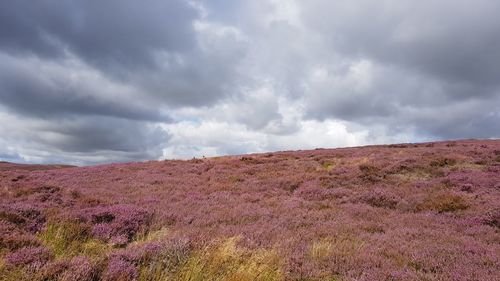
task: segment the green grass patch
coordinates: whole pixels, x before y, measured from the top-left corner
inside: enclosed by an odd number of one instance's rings
[[[39,234],[39,238],[43,241],[41,242],[50,249],[57,259],[64,258],[69,258],[80,255],[91,257],[100,257],[107,253],[110,247],[107,244],[95,239],[91,238],[91,230],[89,226],[75,222],[63,222],[59,223],[50,223],[44,231]]]

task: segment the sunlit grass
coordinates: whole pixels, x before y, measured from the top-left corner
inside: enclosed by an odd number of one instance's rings
[[[137,243],[151,242],[155,241],[159,241],[163,240],[168,237],[169,233],[169,229],[165,227],[163,227],[157,230],[146,232],[142,232],[136,236],[132,244]]]
[[[180,272],[177,280],[195,281],[210,280],[242,281],[259,280],[265,281],[278,280],[282,280],[282,275],[279,265],[279,259],[275,252],[271,250],[259,250],[251,251],[237,247],[238,237],[233,237],[216,247],[209,247],[194,254],[183,267]]]
[[[39,234],[39,238],[42,240],[43,244],[49,248],[57,259],[73,257],[78,255],[82,255],[92,257],[99,257],[104,255],[110,248],[107,244],[93,238],[91,238],[89,227],[82,224],[70,222],[64,222],[60,223],[50,223],[45,230]]]
[[[4,259],[0,258],[0,281],[10,281],[14,280],[19,281],[32,281],[33,279],[33,274],[30,274],[23,269],[21,268],[7,268],[6,264]]]
[[[327,240],[322,240],[318,241],[312,243],[310,250],[310,254],[311,258],[312,258],[316,260],[322,260],[328,258],[331,254],[333,250],[333,243]]]
[[[325,260],[331,257],[346,257],[358,255],[365,245],[365,242],[355,236],[343,236],[341,237],[332,237],[326,238],[316,241],[311,244],[309,252],[309,256],[314,260]]]

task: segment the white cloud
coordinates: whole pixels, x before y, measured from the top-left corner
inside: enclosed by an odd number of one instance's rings
[[[367,143],[368,131],[349,132],[343,122],[328,120],[323,122],[311,120],[309,121],[299,121],[297,130],[290,134],[275,134],[253,131],[240,124],[212,121],[190,122],[183,122],[165,125],[162,127],[173,136],[167,146],[163,151],[163,158],[170,159],[186,159],[194,157],[225,155],[282,150],[292,150],[352,146],[361,145]]]

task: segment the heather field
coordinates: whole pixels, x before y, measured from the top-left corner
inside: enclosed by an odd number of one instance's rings
[[[84,167],[54,166],[29,166],[0,163],[0,280],[303,280],[500,280],[500,140],[482,141],[460,141],[269,153],[177,161],[157,161]]]

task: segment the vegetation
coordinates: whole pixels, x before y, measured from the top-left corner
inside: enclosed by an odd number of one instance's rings
[[[500,280],[500,161],[500,141],[455,141],[444,142],[274,153],[174,161],[158,161],[85,167],[18,165],[0,162],[0,280],[155,280],[388,280]]]

